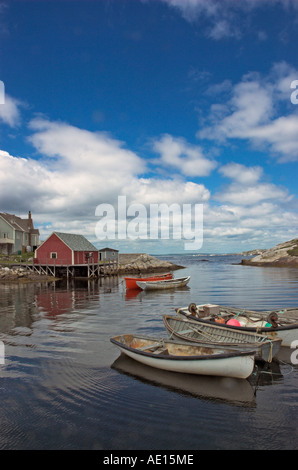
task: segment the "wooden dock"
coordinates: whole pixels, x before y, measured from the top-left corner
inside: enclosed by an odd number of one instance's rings
[[[22,267],[31,272],[35,273],[35,274],[51,276],[61,278],[59,277],[68,278],[90,278],[88,279],[117,275],[118,273],[118,261],[101,261],[97,263],[88,263],[71,265],[67,264],[54,263],[46,264],[32,263],[28,264],[14,265],[15,266]]]

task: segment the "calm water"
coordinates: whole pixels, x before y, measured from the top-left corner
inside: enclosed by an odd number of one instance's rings
[[[291,364],[289,350],[282,351],[278,361],[247,380],[238,380],[189,376],[159,372],[122,358],[108,339],[113,335],[132,332],[165,336],[161,315],[174,313],[174,308],[187,305],[193,301],[200,303],[217,303],[261,310],[298,306],[298,269],[249,267],[237,264],[240,258],[221,256],[179,256],[165,257],[187,268],[175,272],[175,276],[192,275],[189,287],[170,292],[126,294],[122,277],[89,282],[12,285],[0,285],[0,339],[5,343],[5,364],[0,366],[0,449],[55,449],[156,450],[249,449],[298,449],[298,403],[297,399],[298,367]]]

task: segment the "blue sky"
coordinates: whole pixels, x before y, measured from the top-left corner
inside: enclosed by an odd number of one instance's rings
[[[0,79],[5,85],[5,103],[0,104],[0,211],[25,216],[30,210],[44,240],[53,230],[81,233],[98,246],[111,246],[126,252],[174,253],[184,251],[184,240],[118,239],[99,240],[95,232],[99,217],[95,213],[98,205],[108,204],[117,210],[118,196],[126,196],[127,205],[138,204],[146,208],[148,222],[150,204],[203,205],[203,244],[199,252],[222,253],[269,247],[297,236],[298,105],[290,99],[295,90],[291,85],[298,77],[297,49],[298,39],[298,2],[294,0],[74,0],[28,1],[0,0]]]

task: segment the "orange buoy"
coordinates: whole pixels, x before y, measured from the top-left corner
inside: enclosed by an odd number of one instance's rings
[[[217,317],[215,320],[216,323],[224,324],[225,322],[225,320],[221,317]]]

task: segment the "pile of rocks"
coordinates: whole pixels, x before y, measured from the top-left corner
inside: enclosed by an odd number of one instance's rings
[[[272,248],[263,251],[259,254],[250,259],[242,260],[242,264],[249,265],[259,266],[294,267],[298,267],[298,239],[293,239],[293,240],[278,244]]]
[[[20,278],[25,277],[26,273],[26,270],[23,268],[15,268],[3,267],[1,268],[0,269],[0,279],[3,280],[3,279],[8,280],[12,280]]]
[[[119,273],[132,273],[155,272],[161,272],[174,270],[183,268],[183,266],[177,265],[165,260],[161,260],[150,255],[144,253],[142,254],[119,254]]]
[[[44,277],[36,273],[36,274],[29,271],[24,268],[20,267],[0,267],[0,281],[9,281],[30,280],[42,280],[40,279]]]

